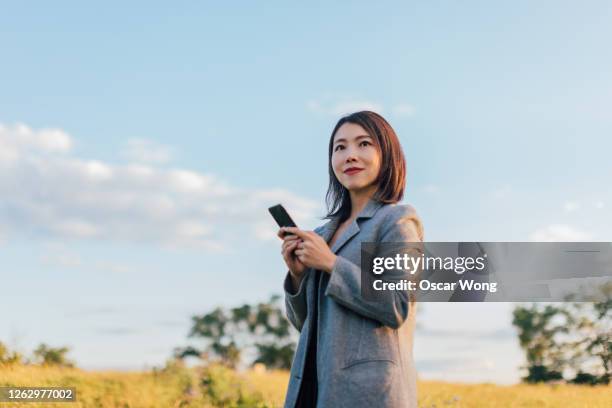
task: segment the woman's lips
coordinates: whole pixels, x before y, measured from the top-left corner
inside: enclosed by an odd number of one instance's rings
[[[364,169],[352,169],[345,171],[345,174],[350,175],[356,174],[357,173],[363,170]]]

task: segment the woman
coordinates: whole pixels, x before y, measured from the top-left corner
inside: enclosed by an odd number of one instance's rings
[[[361,296],[361,242],[419,242],[423,240],[422,225],[412,206],[396,204],[403,198],[406,169],[404,157],[397,135],[385,119],[374,112],[363,111],[341,118],[332,132],[329,144],[329,168],[330,180],[327,194],[328,222],[313,231],[305,231],[290,227],[280,228],[278,235],[283,240],[282,254],[289,270],[284,281],[287,318],[301,334],[293,361],[285,407],[416,407],[416,376],[412,355],[412,339],[415,322],[415,304],[405,291],[385,291],[379,301],[368,301]],[[405,271],[391,270],[383,274],[389,279],[401,277]]]

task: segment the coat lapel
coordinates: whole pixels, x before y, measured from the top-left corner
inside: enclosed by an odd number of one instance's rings
[[[364,208],[337,240],[333,245],[331,249],[333,253],[337,253],[348,241],[360,231],[358,220],[371,218],[383,204],[372,199],[370,199]],[[328,244],[339,225],[339,216],[334,216],[326,225],[321,235]]]

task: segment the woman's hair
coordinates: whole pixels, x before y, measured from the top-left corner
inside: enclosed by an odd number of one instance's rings
[[[328,219],[339,215],[341,223],[350,216],[351,208],[351,201],[349,192],[338,180],[334,173],[332,164],[333,144],[336,132],[344,123],[351,123],[361,126],[377,143],[381,153],[381,168],[376,180],[378,187],[372,198],[377,201],[384,203],[397,203],[403,198],[406,176],[406,167],[404,155],[398,138],[395,132],[388,122],[380,115],[371,111],[360,111],[341,118],[335,126],[330,137],[328,161],[329,167],[329,184],[326,199],[328,213],[323,219]]]

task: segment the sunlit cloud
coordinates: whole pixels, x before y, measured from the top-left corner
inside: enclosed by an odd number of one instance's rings
[[[390,113],[395,116],[400,117],[412,117],[415,113],[415,107],[408,103],[400,103],[393,105],[384,106],[383,103],[366,98],[344,95],[326,94],[320,98],[308,100],[305,107],[310,111],[314,113],[337,117],[344,116],[348,114],[364,110],[373,111],[380,114],[385,114]]]
[[[106,273],[115,273],[119,274],[132,273],[136,270],[128,265],[104,259],[102,260],[98,259],[84,258],[64,244],[60,243],[51,243],[46,245],[46,252],[41,257],[41,263],[47,267],[66,269],[74,269],[83,270]]]
[[[382,113],[383,111],[382,105],[378,103],[363,99],[346,99],[332,102],[312,100],[307,102],[307,108],[312,112],[324,114],[338,117],[359,111],[366,110]]]
[[[573,212],[579,209],[580,208],[580,204],[576,202],[570,201],[564,203],[563,208],[565,212]]]
[[[554,224],[535,230],[529,237],[530,241],[541,242],[570,242],[587,241],[592,240],[592,236],[590,234],[565,224]]]
[[[0,194],[3,210],[0,214],[0,239],[25,236],[43,239],[57,239],[127,241],[154,244],[173,249],[184,248],[197,250],[222,251],[232,247],[230,243],[246,233],[257,239],[267,239],[261,231],[265,223],[275,232],[267,207],[282,202],[300,222],[318,216],[320,211],[318,204],[312,200],[283,189],[247,189],[235,186],[213,173],[205,173],[183,168],[165,168],[152,163],[135,163],[117,164],[80,157],[72,154],[73,137],[60,130],[34,130],[22,124],[11,127],[0,126],[0,151],[11,153],[0,155]]]

